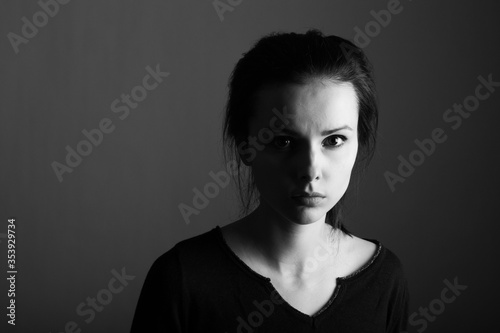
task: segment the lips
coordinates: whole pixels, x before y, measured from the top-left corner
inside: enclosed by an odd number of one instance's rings
[[[326,197],[326,196],[320,193],[316,192],[302,192],[292,195],[292,200],[293,200],[297,203],[302,206],[310,207],[314,207],[320,205],[322,202]]]
[[[293,198],[299,197],[312,198],[317,197],[321,198],[325,198],[326,196],[320,193],[316,192],[307,192],[303,191],[305,192],[299,192],[292,195]]]

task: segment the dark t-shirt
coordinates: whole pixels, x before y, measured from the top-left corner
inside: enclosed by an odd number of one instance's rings
[[[390,332],[399,333],[406,330],[408,314],[408,288],[400,262],[396,255],[375,240],[366,239],[377,245],[377,251],[369,262],[351,275],[337,279],[337,285],[330,299],[321,310],[311,316],[305,314],[294,308],[281,298],[269,279],[252,270],[227,245],[218,226],[208,232],[180,242],[154,262],[145,280],[137,306],[131,332],[218,332],[222,333],[279,332],[308,332],[365,333]]]

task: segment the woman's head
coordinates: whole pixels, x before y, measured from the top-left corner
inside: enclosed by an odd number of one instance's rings
[[[318,31],[312,30],[304,34],[287,33],[270,35],[263,38],[239,60],[231,76],[224,128],[224,140],[230,157],[234,157],[238,163],[239,170],[237,178],[242,200],[247,211],[260,193],[260,199],[275,208],[287,210],[285,203],[273,201],[279,195],[292,195],[296,192],[328,191],[328,200],[316,201],[298,199],[297,213],[306,219],[317,217],[327,207],[326,222],[337,228],[343,229],[340,218],[342,201],[352,169],[365,165],[371,157],[374,149],[378,116],[374,82],[370,63],[362,51],[351,42],[335,36],[324,36]],[[334,133],[321,133],[339,127],[348,126]],[[273,194],[273,188],[279,192]]]

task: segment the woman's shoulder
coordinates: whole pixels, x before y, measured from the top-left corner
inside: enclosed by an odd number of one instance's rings
[[[374,239],[358,237],[352,234],[352,237],[348,236],[346,238],[347,242],[346,249],[347,256],[349,263],[349,268],[347,269],[353,272],[345,277],[354,277],[361,274],[364,271],[371,272],[382,277],[385,276],[392,280],[404,280],[404,274],[403,265],[400,259],[392,250],[388,248],[379,241]]]
[[[380,244],[378,241],[370,241],[353,235],[349,236],[345,236],[344,241],[346,243],[344,247],[344,252],[353,266],[357,266],[360,268],[365,265],[376,255],[378,250],[379,250]]]
[[[199,256],[208,251],[206,250],[212,249],[217,246],[217,230],[218,226],[211,229],[198,234],[179,241],[167,251],[160,255],[157,259],[161,261],[170,259],[175,256],[185,256],[194,255]]]
[[[192,267],[195,269],[201,265],[209,263],[212,260],[217,258],[220,251],[220,244],[218,240],[218,226],[202,233],[177,242],[174,246],[156,258],[152,266],[152,269],[159,269],[172,271],[177,270],[184,269]]]

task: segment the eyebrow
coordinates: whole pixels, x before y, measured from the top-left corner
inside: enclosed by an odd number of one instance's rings
[[[321,134],[322,136],[326,136],[344,129],[352,131],[352,129],[350,126],[346,125],[340,127],[328,130],[322,131]],[[285,134],[293,135],[297,135],[298,134],[297,132],[293,130],[288,128],[284,128],[284,129],[280,131]]]

